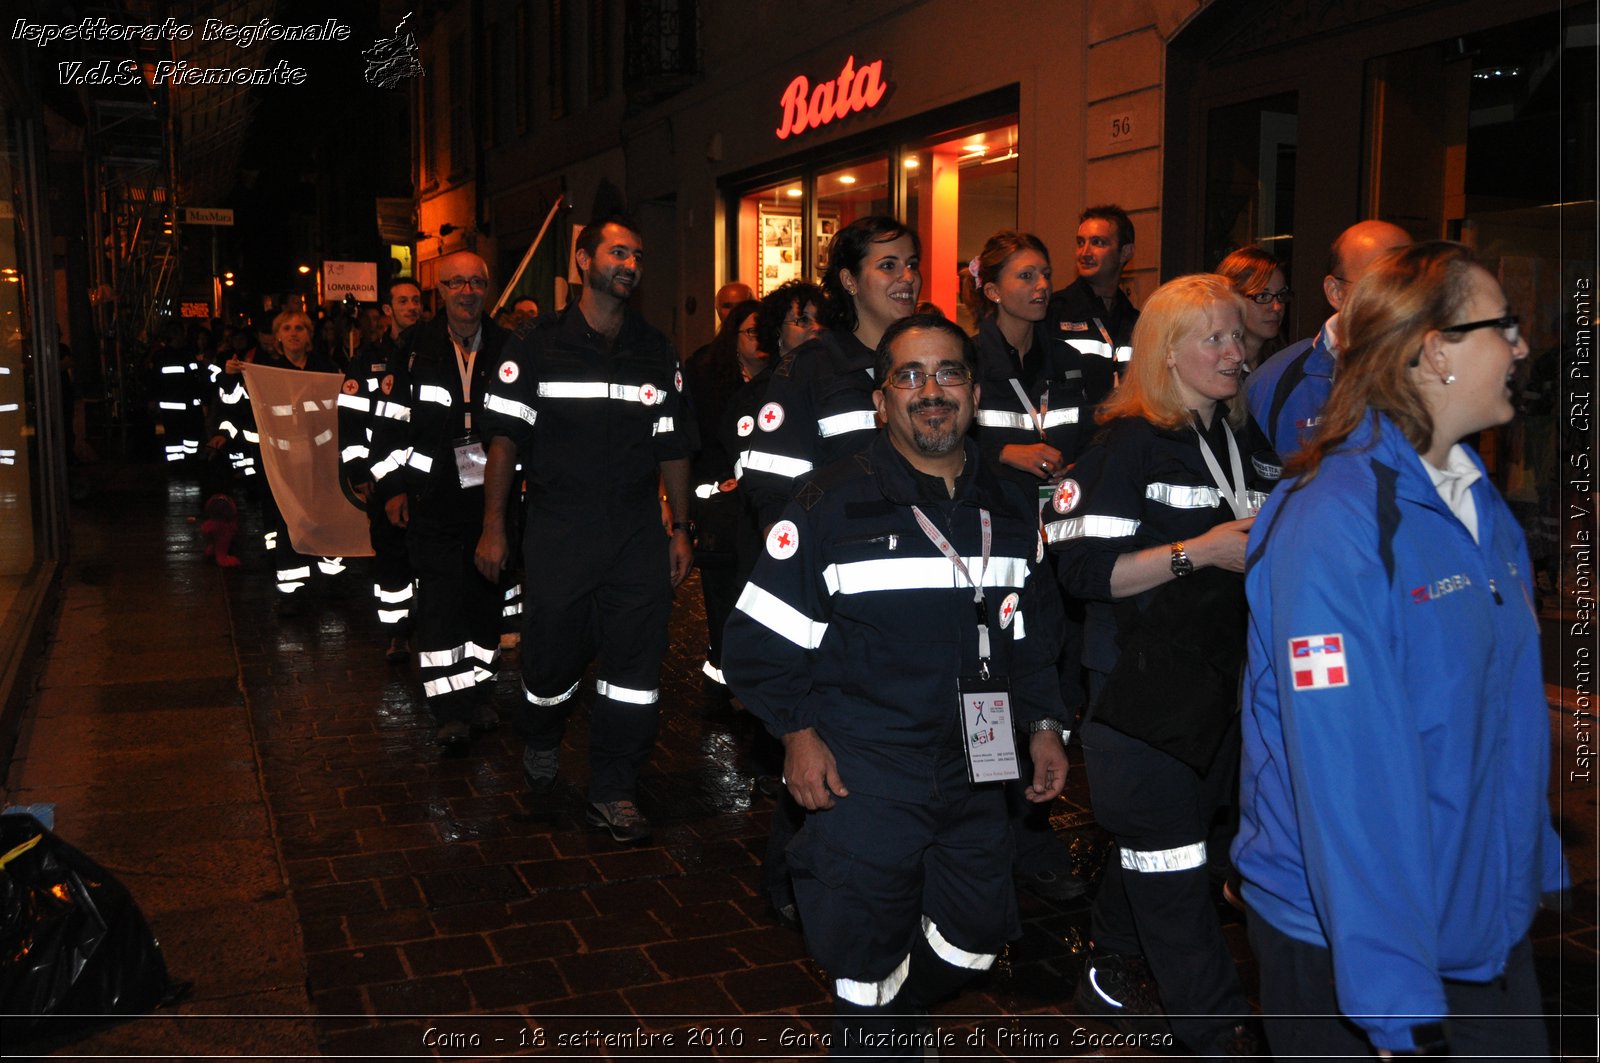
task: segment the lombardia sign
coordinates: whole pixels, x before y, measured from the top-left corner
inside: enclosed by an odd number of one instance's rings
[[[877,60],[857,68],[853,54],[846,59],[838,78],[819,83],[813,89],[806,75],[798,75],[788,84],[781,101],[782,123],[774,132],[780,140],[876,106],[885,97],[888,87],[882,76],[883,60]]]

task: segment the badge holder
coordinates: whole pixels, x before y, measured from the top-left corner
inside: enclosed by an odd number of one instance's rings
[[[487,456],[480,441],[474,434],[451,441],[459,483],[463,489],[483,486],[485,479]]]

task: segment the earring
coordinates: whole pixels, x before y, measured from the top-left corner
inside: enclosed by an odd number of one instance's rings
[[[1453,384],[1457,379],[1454,373],[1446,375],[1443,379],[1443,384],[1447,386]]]

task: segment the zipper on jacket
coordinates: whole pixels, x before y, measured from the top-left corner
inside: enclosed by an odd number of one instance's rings
[[[1498,591],[1495,579],[1491,576],[1488,581],[1490,590],[1497,605],[1504,605],[1503,599]]]

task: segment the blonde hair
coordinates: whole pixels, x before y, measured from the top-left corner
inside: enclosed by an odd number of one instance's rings
[[[309,314],[299,310],[285,309],[277,314],[272,320],[271,331],[275,339],[280,328],[291,319],[298,318],[305,322],[308,333],[315,335],[316,327]]]
[[[1411,371],[1421,356],[1425,335],[1434,330],[1446,332],[1471,299],[1473,269],[1482,267],[1471,248],[1459,243],[1437,239],[1393,249],[1375,260],[1352,290],[1339,315],[1343,345],[1340,368],[1315,437],[1288,463],[1287,475],[1300,475],[1302,484],[1314,477],[1325,457],[1344,443],[1372,410],[1388,415],[1418,452],[1426,451],[1432,442],[1434,423]]]
[[[1121,417],[1137,417],[1169,429],[1189,425],[1191,418],[1174,370],[1167,365],[1167,358],[1180,343],[1207,328],[1207,311],[1216,303],[1236,306],[1243,317],[1243,300],[1226,277],[1205,273],[1181,276],[1161,286],[1148,298],[1132,331],[1132,356],[1123,371],[1119,385],[1098,410],[1095,418],[1102,424]],[[1236,428],[1243,425],[1248,413],[1242,389],[1234,398],[1222,403],[1229,424]]]

